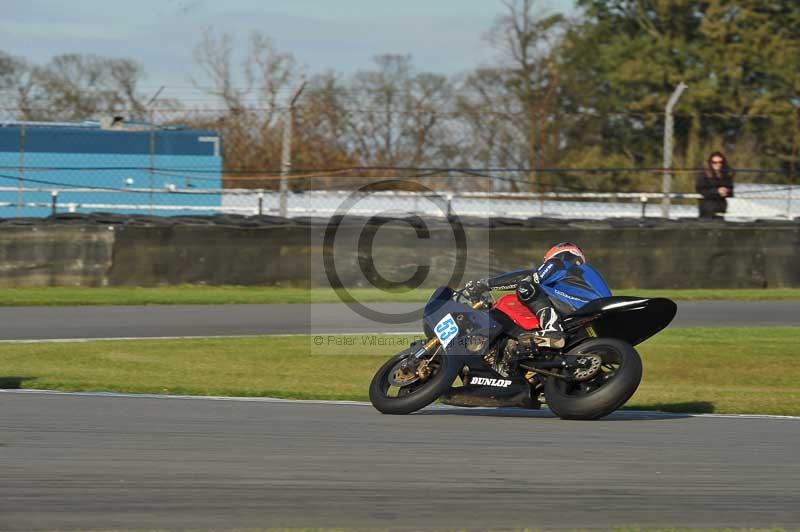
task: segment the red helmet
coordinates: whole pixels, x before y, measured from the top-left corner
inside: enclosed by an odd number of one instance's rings
[[[586,261],[583,251],[574,243],[567,242],[563,242],[557,244],[549,249],[544,256],[543,262],[546,262],[550,259],[562,253],[569,253],[578,257],[585,263]]]

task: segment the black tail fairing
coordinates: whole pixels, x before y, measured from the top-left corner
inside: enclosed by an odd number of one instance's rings
[[[615,296],[594,300],[573,312],[563,317],[565,330],[572,332],[586,330],[590,336],[617,338],[625,341],[632,345],[637,345],[665,328],[673,319],[677,311],[677,305],[671,300],[664,298],[643,298],[628,296]]]

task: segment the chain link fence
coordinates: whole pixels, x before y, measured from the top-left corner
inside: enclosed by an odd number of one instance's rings
[[[222,174],[221,138],[215,131],[176,127],[157,127],[147,124],[127,124],[113,120],[103,123],[5,123],[0,126],[0,217],[43,216],[62,211],[74,212],[109,211],[128,213],[177,214],[218,210],[221,204]]]
[[[147,121],[127,122],[112,118],[101,122],[59,123],[0,122],[0,217],[41,217],[64,212],[111,212],[174,216],[228,214],[285,214],[289,216],[333,216],[349,197],[360,213],[370,215],[383,213],[523,218],[533,217],[584,218],[663,216],[661,185],[663,169],[645,164],[661,155],[647,152],[635,157],[603,152],[608,125],[616,123],[616,141],[636,150],[636,134],[663,126],[663,118],[656,115],[595,116],[588,114],[537,117],[538,121],[524,120],[512,109],[508,113],[486,112],[350,108],[338,113],[303,101],[296,107],[276,107],[267,109],[150,111]],[[800,190],[795,184],[794,160],[774,158],[779,164],[765,167],[774,129],[769,117],[753,117],[750,133],[731,139],[719,138],[697,143],[685,132],[697,117],[676,117],[677,139],[669,218],[697,217],[694,181],[706,149],[719,145],[730,146],[729,157],[736,168],[736,197],[730,200],[726,219],[792,219],[800,216]],[[280,181],[286,182],[285,208],[281,209]],[[579,150],[574,140],[576,130],[584,130]],[[284,136],[287,120],[293,123],[291,137]]]
[[[341,213],[342,203],[350,199],[357,205],[347,213],[364,216],[414,214],[428,216],[448,216],[526,218],[536,217],[584,219],[662,217],[661,204],[663,195],[655,193],[546,193],[542,194],[516,193],[460,193],[430,194],[423,192],[395,191],[354,192],[346,191],[309,191],[288,193],[286,214],[291,217],[329,217]],[[272,190],[226,189],[202,189],[178,192],[167,189],[130,188],[123,191],[102,191],[92,188],[16,187],[0,187],[0,195],[11,196],[22,200],[0,202],[0,212],[13,213],[12,217],[38,217],[67,212],[72,213],[108,212],[121,213],[139,213],[162,216],[191,216],[223,214],[254,215],[281,215],[280,193]],[[736,198],[731,198],[725,218],[730,221],[761,219],[800,219],[800,187],[749,186],[741,185],[742,190]],[[674,194],[669,218],[697,218],[696,195]]]
[[[657,193],[509,193],[451,192],[441,193],[401,191],[309,191],[289,193],[287,211],[288,216],[308,216],[327,217],[342,213],[341,207],[347,200],[354,205],[347,213],[363,216],[417,214],[424,216],[446,216],[451,214],[470,217],[487,217],[528,218],[535,217],[584,219],[662,217],[661,203],[664,195]],[[728,200],[728,208],[725,218],[729,220],[776,219],[792,219],[800,217],[800,187],[761,185],[741,185],[736,197]],[[226,190],[223,195],[223,212],[251,215],[262,214],[280,215],[280,193],[273,191]],[[700,195],[674,193],[669,218],[697,218],[696,200]]]

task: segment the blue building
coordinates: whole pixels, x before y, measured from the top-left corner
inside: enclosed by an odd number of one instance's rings
[[[50,215],[54,193],[58,211],[136,213],[166,216],[215,214],[221,206],[222,171],[221,138],[216,132],[176,127],[157,127],[144,124],[128,123],[115,119],[102,122],[66,123],[0,122],[0,218],[26,216],[42,217]]]

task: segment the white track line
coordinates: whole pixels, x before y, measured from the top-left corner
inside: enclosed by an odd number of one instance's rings
[[[170,399],[248,402],[287,403],[318,404],[361,406],[372,406],[367,402],[337,400],[301,400],[265,397],[246,397],[212,396],[168,395],[161,394],[105,392],[66,392],[54,390],[24,389],[0,389],[0,394],[18,394],[93,397],[105,397],[147,399]]]
[[[390,336],[405,336],[422,335],[422,331],[414,331],[412,332],[339,332],[313,333],[263,334],[240,335],[170,336],[134,337],[70,338],[27,339],[9,340],[0,340],[0,344],[23,344],[46,343],[77,343],[97,341],[123,341],[146,340],[176,340],[199,339],[247,338],[253,338],[319,336],[367,336],[371,335]]]
[[[104,397],[146,399],[185,400],[228,401],[237,402],[280,403],[337,405],[371,407],[369,402],[338,400],[308,400],[262,397],[197,396],[181,395],[143,394],[108,392],[66,392],[50,390],[24,389],[0,389],[0,394],[16,394],[70,396],[79,397]],[[621,410],[616,413],[644,418],[660,417],[671,418],[678,416],[706,418],[739,419],[759,419],[800,421],[800,416],[769,415],[751,414],[705,414],[679,413],[655,411]],[[516,413],[521,414],[538,412],[534,410],[528,410],[516,408],[503,408],[473,407],[468,409],[463,407],[435,404],[425,408],[431,410],[437,410],[469,412],[481,415],[490,415],[494,413]],[[543,409],[542,413],[550,413],[549,409]]]

